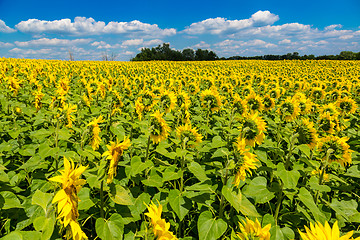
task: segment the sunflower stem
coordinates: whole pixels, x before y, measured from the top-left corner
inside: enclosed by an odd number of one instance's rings
[[[277,202],[274,218],[276,227],[278,224],[278,220],[280,209],[281,204],[283,199],[283,184],[281,181],[281,188],[278,196],[278,200]]]
[[[220,205],[219,212],[219,217],[222,218],[223,218],[223,214],[225,205],[225,200],[224,196],[221,191]],[[225,176],[222,178],[223,184],[223,186],[226,186],[227,185],[228,177],[228,169],[229,161],[228,159],[226,166]]]
[[[55,137],[55,146],[56,150],[58,148],[58,144],[59,130],[59,120],[58,118],[56,122]],[[55,169],[57,172],[58,168],[58,160],[59,156],[57,152],[55,155]]]
[[[104,183],[103,179],[100,184],[100,217],[103,218],[104,218],[104,200],[103,185],[103,181]]]
[[[148,138],[146,152],[145,159],[145,163],[148,159],[149,155],[150,141],[150,135]]]

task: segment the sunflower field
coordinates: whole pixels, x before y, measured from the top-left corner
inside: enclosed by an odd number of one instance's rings
[[[258,239],[269,240],[304,239],[360,239],[360,61],[260,61],[255,60],[198,62],[106,62],[34,60],[0,58],[0,236],[2,240],[91,239],[114,240],[147,239],[199,239],[204,240],[227,239]]]

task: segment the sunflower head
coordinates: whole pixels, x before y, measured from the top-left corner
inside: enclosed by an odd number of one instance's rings
[[[245,141],[246,145],[250,146],[255,147],[255,142],[260,145],[264,140],[265,135],[264,133],[266,130],[266,124],[264,120],[259,116],[258,117],[258,113],[254,113],[256,114],[248,114],[240,128],[240,135]]]
[[[160,99],[161,104],[165,111],[165,113],[168,113],[175,108],[176,104],[176,100],[177,100],[175,95],[174,92],[165,90],[163,91],[162,91]]]
[[[296,99],[288,97],[279,107],[278,110],[279,115],[283,117],[286,121],[293,121],[299,114],[300,110],[297,101],[296,103]]]
[[[314,223],[316,224],[310,223],[310,227],[309,229],[306,225],[305,227],[305,231],[307,232],[302,232],[299,230],[300,237],[304,240],[321,239],[333,239],[350,240],[352,239],[353,231],[351,231],[344,235],[340,237],[340,232],[337,221],[334,224],[332,228],[331,228],[329,224],[326,220],[324,225],[323,226],[320,222]]]
[[[156,110],[153,114],[149,115],[151,116],[150,123],[150,138],[153,142],[154,144],[157,143],[158,143],[167,138],[169,134],[170,128],[167,124],[165,120],[162,118],[163,114],[158,110]]]
[[[247,112],[247,108],[246,103],[244,100],[242,100],[238,94],[235,94],[233,98],[233,104],[232,109],[233,107],[234,112],[240,115],[242,115],[246,113]]]
[[[248,109],[251,111],[261,111],[263,108],[262,99],[254,93],[253,93],[249,95],[248,95],[246,99]]]
[[[324,98],[325,96],[325,92],[322,88],[316,87],[312,90],[311,95],[314,100],[320,100]]]
[[[201,99],[202,107],[208,109],[209,109],[212,111],[218,111],[220,108],[222,104],[221,102],[221,98],[218,92],[213,88],[212,89],[208,89],[201,92]]]
[[[346,97],[339,99],[336,104],[339,109],[341,113],[342,114],[346,115],[347,114],[354,114],[356,112],[357,106],[356,102],[351,98],[346,96]]]
[[[269,224],[264,227],[261,226],[260,222],[256,218],[255,222],[251,220],[246,217],[246,220],[242,220],[242,223],[239,222],[239,224],[240,232],[237,232],[237,236],[242,240],[256,239],[263,240],[270,240],[270,236],[271,236],[270,232],[271,224]]]
[[[176,130],[177,136],[186,147],[194,147],[194,144],[199,143],[202,141],[203,136],[197,132],[197,131],[196,127],[192,128],[190,124],[184,124],[186,125],[179,126]]]
[[[334,128],[335,130],[336,123],[333,116],[331,116],[330,112],[323,112],[319,117],[318,126],[319,124],[319,130],[321,130],[327,133],[332,134],[334,133]]]
[[[271,95],[266,95],[263,99],[263,103],[262,101],[264,108],[265,111],[269,111],[275,107],[275,101],[273,100],[274,99],[269,96]]]
[[[319,139],[318,146],[318,151],[323,161],[328,161],[329,163],[333,162],[337,162],[344,166],[351,164],[351,153],[352,151],[347,143],[348,138],[344,137],[340,138],[336,136],[329,136]]]
[[[314,149],[317,143],[317,134],[313,123],[308,120],[309,119],[303,118],[305,119],[302,119],[300,124],[297,126],[295,131],[298,135],[298,140],[300,144],[304,144],[308,145],[311,149]]]

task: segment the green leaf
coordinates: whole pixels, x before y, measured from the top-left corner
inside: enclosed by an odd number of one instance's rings
[[[37,189],[33,195],[32,200],[32,204],[39,205],[44,211],[46,216],[47,212],[47,207],[51,200],[52,200],[53,196],[53,195],[49,193],[45,193]]]
[[[300,145],[296,147],[301,150],[307,157],[308,158],[310,158],[310,152],[311,154],[310,150],[311,151],[308,145],[304,144]]]
[[[229,150],[226,148],[220,148],[216,150],[211,157],[211,158],[215,158],[229,156],[230,154]]]
[[[284,185],[284,189],[290,189],[295,190],[299,179],[300,178],[300,174],[299,172],[295,170],[287,171],[284,166],[283,163],[279,163],[277,166],[277,171],[275,171],[276,176],[280,177]]]
[[[331,203],[329,205],[336,213],[337,218],[342,220],[343,221],[347,222],[350,221],[350,218],[355,215],[358,214],[357,207],[358,207],[358,203],[353,199],[348,201],[343,200],[341,201],[336,200],[338,199],[333,199]]]
[[[163,180],[161,176],[158,174],[156,170],[152,171],[151,171],[149,176],[148,179],[142,180],[142,182],[144,185],[154,187],[161,188],[163,184]]]
[[[116,185],[112,184],[110,186],[110,198],[116,203],[122,205],[133,205],[133,198],[131,195],[130,191],[126,189],[120,185]]]
[[[164,156],[171,159],[175,159],[176,155],[176,153],[174,152],[169,153],[166,149],[167,148],[162,147],[159,145],[156,149],[155,151]]]
[[[43,140],[47,137],[53,133],[54,132],[49,130],[42,128],[36,131],[30,132],[30,138],[34,141],[39,141]]]
[[[162,175],[163,175],[162,182],[164,182],[174,180],[181,178],[182,174],[183,174],[182,170],[178,170],[174,165],[173,165],[166,167],[166,168]]]
[[[237,212],[241,212],[242,214],[246,216],[261,217],[257,211],[254,205],[242,194],[240,190],[239,189],[237,193],[233,191],[228,187],[227,186],[223,186],[222,191],[222,193],[226,200],[235,208]]]
[[[227,143],[225,141],[224,142],[220,136],[216,136],[214,137],[213,137],[211,145],[212,148],[220,148],[224,146],[226,146]]]
[[[9,131],[8,130],[8,134],[12,137],[10,138],[16,139],[19,135],[21,133],[20,129],[15,130],[14,128],[13,130]]]
[[[103,240],[121,240],[123,239],[124,229],[124,224],[121,215],[114,213],[108,220],[102,219],[104,218],[99,218],[96,220],[95,227],[96,232],[99,238]]]
[[[65,128],[61,129],[59,129],[58,135],[58,139],[60,140],[64,140],[64,141],[68,140],[71,136],[71,132],[70,134],[69,129]]]
[[[197,224],[198,228],[199,235],[199,239],[204,240],[215,240],[221,237],[225,232],[227,228],[227,224],[224,220],[220,219],[213,218],[212,213],[208,211],[205,211],[200,214]]]
[[[150,195],[147,193],[143,192],[136,198],[133,205],[129,206],[128,206],[131,212],[131,214],[134,218],[134,221],[137,221],[141,219],[141,216],[140,216],[145,210],[147,208],[146,205],[150,203]]]
[[[250,197],[254,199],[256,204],[257,203],[265,203],[269,201],[275,197],[275,194],[267,189],[267,179],[264,177],[257,177],[252,180],[243,193],[248,197]]]
[[[171,207],[179,218],[180,220],[181,221],[182,221],[191,208],[192,206],[191,200],[185,197],[183,197],[180,191],[176,189],[171,189],[168,196],[170,205]]]
[[[47,218],[44,216],[40,216],[42,217],[38,217],[34,220],[33,224],[36,231],[41,232],[41,240],[45,240],[50,239],[53,233],[55,224],[55,218],[53,217]]]
[[[154,164],[150,161],[146,161],[145,163],[142,162],[140,157],[138,156],[136,156],[131,159],[131,169],[130,174],[131,176],[135,176],[140,173],[147,169],[151,168],[153,165]]]
[[[96,204],[90,199],[90,189],[85,187],[81,189],[78,194],[79,200],[80,200],[78,204],[78,209],[81,210],[87,210]]]
[[[20,208],[23,208],[19,200],[14,193],[7,191],[2,191],[4,192],[0,192],[0,194],[3,198],[4,199],[4,203],[2,207],[2,209]]]
[[[314,217],[316,221],[325,222],[326,218],[326,217],[319,209],[316,205],[311,194],[310,193],[306,188],[302,187],[299,192],[298,196],[301,202],[309,209],[311,213]]]
[[[192,161],[188,166],[189,171],[194,174],[194,175],[198,180],[203,181],[207,181],[205,180],[209,179],[206,175],[205,171],[199,163]]]
[[[7,235],[1,238],[0,240],[23,240],[23,239],[22,235],[20,231],[13,231],[15,232],[11,232]]]

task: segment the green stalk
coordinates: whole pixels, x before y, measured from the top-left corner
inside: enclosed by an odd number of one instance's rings
[[[280,210],[280,208],[283,198],[283,183],[281,183],[281,190],[280,190],[277,202],[274,218],[275,222],[275,225],[278,225],[278,218]]]
[[[104,218],[104,197],[103,188],[103,184],[104,180],[102,180],[100,186],[100,217],[103,218]]]
[[[145,163],[148,159],[149,155],[150,141],[150,135],[148,138],[146,152],[145,159]]]

